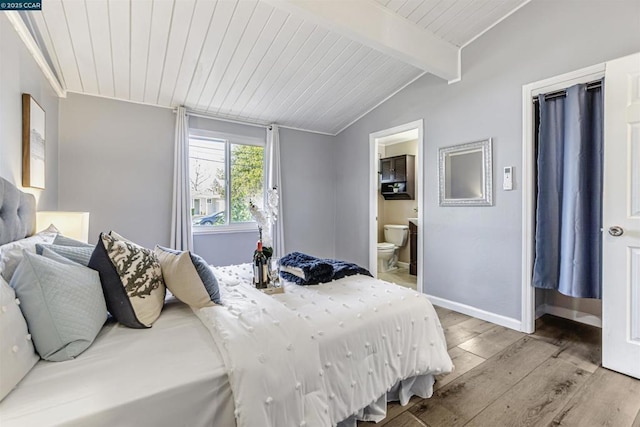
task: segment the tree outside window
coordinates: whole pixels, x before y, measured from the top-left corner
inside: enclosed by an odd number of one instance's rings
[[[227,139],[190,137],[190,183],[192,203],[192,219],[195,230],[253,222],[248,206],[250,200],[260,206],[263,206],[264,182],[264,146],[243,144]]]

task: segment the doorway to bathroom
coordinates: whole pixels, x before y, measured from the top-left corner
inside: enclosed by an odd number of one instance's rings
[[[422,277],[424,244],[422,226],[424,217],[423,212],[423,119],[373,133],[369,137],[370,142],[369,159],[370,168],[369,263],[370,271],[375,277],[423,292],[423,284]]]

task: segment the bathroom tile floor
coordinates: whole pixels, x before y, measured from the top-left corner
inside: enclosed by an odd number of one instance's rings
[[[417,276],[411,275],[409,273],[409,268],[399,268],[395,270],[387,272],[378,272],[378,277],[379,279],[394,283],[398,285],[410,288],[415,290],[417,286]]]

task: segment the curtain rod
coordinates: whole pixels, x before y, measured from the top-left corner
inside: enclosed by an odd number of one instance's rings
[[[334,137],[337,135],[331,133],[319,131],[288,126],[283,125],[275,123],[267,124],[261,124],[253,122],[239,120],[220,117],[202,112],[199,112],[194,110],[186,109],[186,114],[191,116],[198,117],[215,120],[256,127],[272,130],[272,126],[277,124],[280,129],[287,129],[304,132],[330,136]],[[172,110],[174,114],[178,111],[175,108]]]
[[[271,130],[272,125],[267,125],[250,122],[246,121],[231,119],[224,118],[195,111],[186,109],[186,114],[190,116],[216,120],[237,124],[245,125],[249,126],[258,127]],[[176,113],[178,109],[174,109],[173,112]]]
[[[553,99],[562,97],[566,96],[566,89],[560,89],[562,90],[553,91],[545,94],[545,99]],[[587,87],[587,90],[591,90],[602,87],[602,79],[597,80],[586,83]],[[539,102],[538,96],[534,96],[532,99],[534,104]]]

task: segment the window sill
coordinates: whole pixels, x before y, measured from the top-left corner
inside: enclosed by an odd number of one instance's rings
[[[246,233],[250,232],[258,234],[258,229],[255,223],[245,225],[234,225],[228,226],[210,227],[202,228],[194,226],[192,228],[193,235],[203,235],[218,234],[241,233]]]

